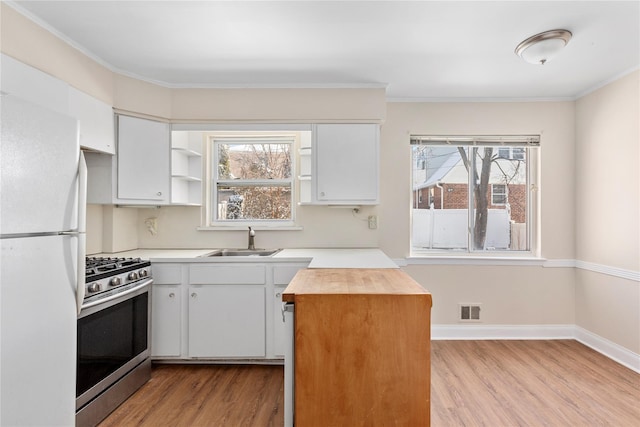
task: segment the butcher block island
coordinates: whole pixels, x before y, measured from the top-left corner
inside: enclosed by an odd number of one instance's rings
[[[298,272],[283,293],[283,301],[294,305],[293,347],[293,419],[296,427],[319,426],[364,426],[379,425],[408,426],[428,426],[430,422],[430,314],[432,303],[431,294],[400,269],[303,269]]]

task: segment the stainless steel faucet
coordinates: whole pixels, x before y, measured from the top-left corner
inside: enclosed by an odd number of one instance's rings
[[[255,235],[255,231],[251,228],[253,227],[247,227],[249,228],[248,241],[248,249],[251,250],[255,250],[255,241],[254,243]]]

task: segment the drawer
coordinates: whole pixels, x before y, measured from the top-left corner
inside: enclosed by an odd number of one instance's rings
[[[154,281],[154,284],[180,284],[182,281],[182,265],[176,264],[152,263],[151,269],[152,271],[152,277]]]
[[[189,271],[189,284],[210,284],[214,285],[218,284],[222,285],[235,284],[266,284],[266,267],[263,265],[248,265],[241,263],[233,265],[217,265],[191,264]]]

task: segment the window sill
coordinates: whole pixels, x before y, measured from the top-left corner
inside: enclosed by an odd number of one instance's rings
[[[305,228],[301,227],[303,226],[287,225],[278,226],[254,225],[249,224],[245,225],[239,225],[236,224],[232,225],[201,226],[196,228],[197,231],[242,231],[246,232],[250,225],[254,231],[301,231]]]
[[[394,260],[399,266],[416,265],[472,265],[495,266],[543,266],[547,261],[546,259],[532,256],[457,256],[430,255],[416,256],[414,255],[406,258]]]

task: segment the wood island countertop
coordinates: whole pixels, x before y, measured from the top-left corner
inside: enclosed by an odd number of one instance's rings
[[[362,294],[367,295],[380,294],[399,295],[403,294],[408,295],[431,294],[403,271],[398,269],[354,269],[332,268],[330,269],[304,269],[299,271],[283,292],[282,297],[283,302],[295,302],[296,295],[316,295],[349,294],[353,295]]]
[[[294,388],[294,425],[301,427],[330,426],[364,427],[373,425],[405,427],[428,427],[430,423],[430,312],[432,305],[431,294],[404,272],[398,269],[371,268],[359,269],[338,268],[322,269],[308,268],[299,271],[282,294],[283,301],[294,303]]]

